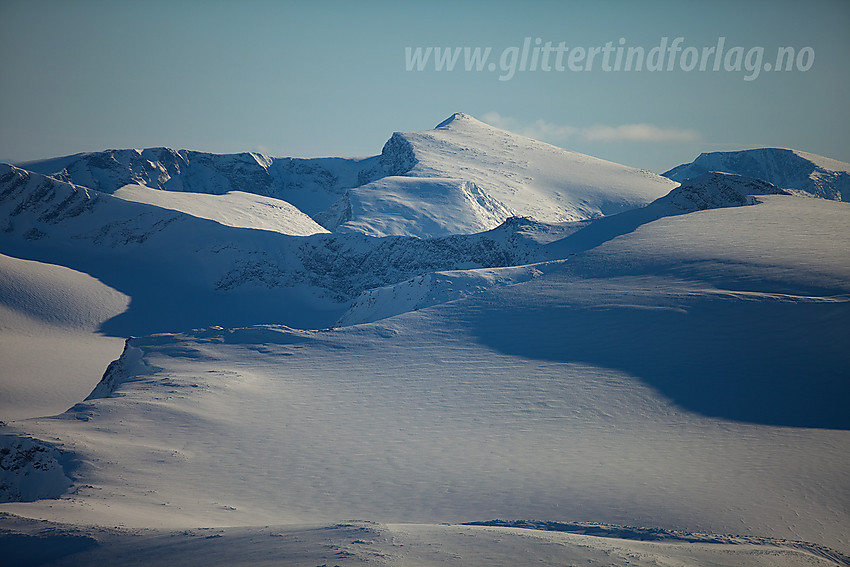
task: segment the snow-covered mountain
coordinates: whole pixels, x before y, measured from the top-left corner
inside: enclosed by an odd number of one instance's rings
[[[850,241],[848,204],[783,195],[765,195],[754,205],[701,210],[660,218],[537,273],[517,268],[514,279],[486,291],[374,323],[316,331],[273,325],[199,329],[130,338],[119,362],[109,368],[97,393],[61,416],[22,421],[9,426],[9,454],[18,463],[13,486],[22,493],[42,474],[58,499],[3,504],[2,511],[77,523],[169,527],[300,524],[336,525],[343,516],[389,523],[432,524],[508,517],[648,526],[712,534],[739,534],[749,541],[800,540],[825,547],[830,558],[847,552],[848,425],[845,408],[850,267],[844,262]],[[458,283],[482,284],[499,274],[481,271]],[[20,441],[21,430],[41,440],[38,453]],[[61,464],[74,485],[68,494],[56,472]],[[748,565],[750,561],[733,554],[725,564]],[[771,545],[747,549],[755,554],[775,550]],[[770,562],[798,565],[771,554]]]
[[[492,233],[509,232],[506,236],[514,248],[522,246],[528,250],[525,256],[532,264],[495,268],[457,271],[444,271],[417,276],[407,281],[364,291],[339,320],[339,326],[374,321],[437,304],[469,296],[491,288],[512,285],[530,280],[559,267],[564,259],[635,230],[640,226],[664,217],[712,209],[750,205],[757,204],[756,195],[788,195],[788,193],[764,181],[731,174],[707,173],[696,178],[687,180],[667,194],[644,207],[589,221],[554,225],[542,225],[528,219],[513,217]]]
[[[394,156],[399,170],[406,170],[402,177],[390,176],[351,190],[331,210],[329,227],[378,235],[403,234],[420,236],[450,233],[454,231],[473,232],[493,228],[510,216],[524,216],[540,222],[555,223],[582,220],[615,213],[646,204],[675,187],[675,183],[655,174],[569,151],[487,125],[466,114],[456,113],[432,130],[421,132],[395,133],[385,147],[382,156]]]
[[[216,154],[166,148],[151,148],[143,150],[128,149],[78,154],[59,158],[35,161],[18,164],[21,168],[53,177],[105,193],[113,193],[124,186],[130,184],[165,190],[198,193],[223,194],[232,191],[241,191],[280,199],[291,203],[307,214],[312,215],[324,210],[342,194],[345,188],[357,186],[377,177],[395,173],[392,167],[385,170],[380,156],[364,159],[328,158],[303,159],[291,158],[273,158],[256,153]]]
[[[163,149],[82,154],[0,170],[0,557],[24,564],[254,564],[273,561],[308,565],[401,564],[587,564],[850,565],[850,421],[848,417],[850,350],[850,203],[801,197],[803,189],[715,169],[675,181],[535,142],[457,114],[427,132],[393,134],[379,155],[361,159],[277,159],[250,153],[226,156]]]
[[[713,209],[753,205],[758,202],[757,196],[770,195],[789,195],[787,191],[780,189],[765,181],[738,175],[710,172],[687,180],[666,195],[654,201],[647,206],[607,217],[596,219],[585,228],[559,241],[548,244],[545,258],[562,258],[572,254],[594,248],[618,236],[633,232],[641,226],[665,217]]]
[[[662,175],[677,181],[682,181],[713,171],[737,174],[765,180],[781,188],[800,192],[805,195],[840,201],[850,201],[850,164],[822,156],[796,150],[775,148],[762,148],[739,151],[702,153],[693,162],[675,167]]]
[[[522,226],[508,222],[503,230],[426,239],[410,237],[375,238],[359,234],[329,234],[286,202],[237,192],[220,195],[164,192],[130,185],[110,195],[10,166],[0,166],[0,209],[4,252],[82,271],[133,297],[133,307],[106,325],[113,333],[138,334],[160,329],[277,321],[296,326],[320,327],[332,324],[351,300],[367,289],[389,285],[432,271],[507,266],[529,262],[540,245],[533,239],[516,237]],[[256,217],[253,228],[247,219]]]
[[[494,228],[511,216],[524,216],[543,222],[576,221],[637,207],[667,193],[676,184],[661,176],[568,151],[486,125],[468,115],[458,112],[428,132],[394,133],[378,155],[361,159],[339,158],[294,159],[274,158],[255,153],[220,155],[164,148],[137,150],[111,150],[19,164],[21,168],[105,193],[114,193],[129,184],[171,191],[220,194],[238,190],[287,201],[331,230],[381,236],[393,235],[425,237],[475,233]]]

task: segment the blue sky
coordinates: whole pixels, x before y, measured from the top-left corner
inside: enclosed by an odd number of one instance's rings
[[[695,158],[700,152],[770,146],[793,147],[850,162],[850,1],[588,2],[210,2],[4,1],[0,6],[0,160],[26,160],[110,148],[165,146],[217,152],[259,151],[276,156],[375,155],[394,131],[427,130],[457,110],[572,150],[659,172]],[[724,37],[727,51],[741,46],[743,55],[762,46],[764,63],[773,63],[779,47],[810,48],[815,58],[807,70],[763,71],[750,81],[745,66],[730,70],[683,71],[677,58],[672,71],[603,71],[599,58],[589,71],[517,71],[510,80],[501,80],[500,55],[522,47],[525,37],[573,49],[603,47],[608,42],[650,50],[667,37],[699,52]],[[462,59],[454,70],[406,70],[405,47],[490,47],[495,71],[465,71]]]

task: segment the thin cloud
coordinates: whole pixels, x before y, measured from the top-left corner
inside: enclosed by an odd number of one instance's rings
[[[481,116],[482,121],[496,127],[536,139],[549,142],[563,142],[573,139],[596,142],[635,142],[654,143],[687,142],[700,140],[700,135],[695,129],[663,128],[650,124],[627,124],[615,126],[597,125],[585,128],[556,124],[539,119],[531,124],[525,124],[515,118],[503,116],[496,112],[489,112]]]
[[[695,141],[700,138],[699,133],[694,129],[663,128],[650,124],[642,123],[640,124],[628,124],[616,126],[597,125],[581,130],[581,138],[587,141],[612,142],[632,141],[647,142],[686,142]]]
[[[535,139],[546,141],[564,141],[571,138],[580,131],[573,126],[553,124],[540,119],[531,124],[523,124],[519,121],[513,118],[500,115],[496,112],[489,112],[481,116],[482,121],[493,126]]]

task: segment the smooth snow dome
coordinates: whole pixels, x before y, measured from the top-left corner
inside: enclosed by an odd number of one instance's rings
[[[121,352],[122,339],[100,336],[97,332],[105,321],[122,313],[130,303],[128,297],[85,274],[60,266],[14,258],[0,254],[0,379],[0,420],[11,420],[62,412],[76,403],[96,385],[105,366]]]
[[[116,191],[113,196],[129,201],[144,203],[178,211],[200,218],[213,220],[227,226],[265,230],[296,236],[308,236],[313,234],[329,232],[292,205],[279,199],[238,191],[232,191],[222,195],[166,191],[154,189],[139,185],[127,185]]]

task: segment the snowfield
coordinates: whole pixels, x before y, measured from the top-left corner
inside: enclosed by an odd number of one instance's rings
[[[64,267],[0,255],[0,377],[0,417],[8,420],[60,413],[87,395],[92,389],[93,377],[101,373],[104,367],[120,353],[123,340],[96,332],[103,322],[123,312],[129,303],[127,296],[105,285],[88,275]]]
[[[309,211],[271,191],[202,191],[159,178],[159,187],[128,186],[126,164],[92,167],[92,154],[41,162],[39,172],[6,165],[0,172],[1,331],[0,554],[18,564],[393,565],[503,565],[596,563],[618,565],[850,565],[850,260],[850,206],[730,172],[705,172],[678,183],[508,134],[459,113],[429,132],[394,134],[379,157],[302,162],[352,168],[326,186],[327,208]],[[228,187],[241,185],[239,171],[273,171],[282,160],[249,154],[206,159],[204,171],[228,172]],[[100,179],[101,189],[84,186],[83,170]],[[126,150],[127,163],[154,152]]]
[[[226,226],[266,230],[294,236],[308,236],[315,234],[328,232],[304,213],[292,205],[282,200],[236,191],[232,191],[222,195],[166,191],[158,190],[139,185],[126,185],[113,194],[123,200],[153,205],[166,209],[179,211],[195,217],[216,221]]]

